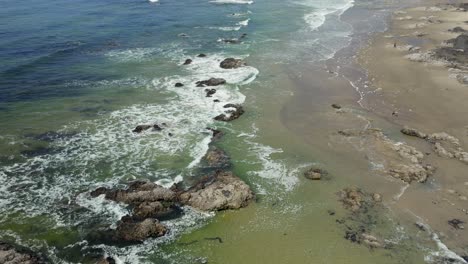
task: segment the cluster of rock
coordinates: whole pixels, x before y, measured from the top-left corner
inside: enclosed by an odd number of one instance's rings
[[[466,66],[468,62],[468,33],[463,33],[453,39],[447,40],[447,44],[451,45],[438,48],[434,51],[434,57],[438,59],[442,59],[449,62],[458,64],[460,66]],[[453,29],[456,30],[460,33],[460,29]]]
[[[95,190],[90,193],[92,197],[103,195],[106,199],[126,204],[132,208],[132,213],[123,217],[117,224],[116,230],[108,230],[108,238],[114,241],[125,242],[141,242],[150,237],[159,237],[165,235],[168,230],[159,220],[161,221],[181,216],[182,212],[181,207],[187,205],[199,210],[206,211],[216,211],[230,209],[237,209],[247,206],[250,201],[255,197],[249,186],[231,172],[227,171],[217,171],[201,178],[192,187],[187,190],[180,190],[176,188],[170,189],[165,188],[149,181],[136,181],[129,184],[127,188],[123,189],[112,189],[101,187]]]
[[[159,125],[158,124],[155,124],[151,125],[139,125],[135,127],[136,128],[131,131],[135,133],[140,133],[144,131],[148,130],[152,128],[154,132],[155,131],[160,131],[164,129]],[[164,123],[161,125],[166,126],[166,124]]]
[[[350,188],[346,188],[340,191],[338,195],[339,195],[339,199],[342,203],[345,208],[351,210],[352,212],[356,212],[360,210],[366,209],[373,206],[377,203],[381,203],[382,199],[381,195],[377,193],[370,194],[362,191],[362,190],[356,187],[352,187]]]
[[[223,121],[228,122],[239,118],[245,112],[242,106],[238,104],[228,104],[224,105],[224,108],[232,108],[217,116],[214,119],[218,121]]]
[[[406,135],[420,138],[425,140],[432,145],[434,151],[438,156],[448,158],[452,158],[457,159],[464,163],[468,164],[468,153],[461,147],[460,140],[444,132],[430,134],[426,134],[415,129],[407,127],[405,127],[400,131]]]
[[[386,246],[384,241],[371,234],[367,226],[369,221],[374,222],[372,215],[368,215],[369,210],[381,204],[382,198],[380,194],[376,193],[371,194],[363,191],[361,189],[354,187],[346,188],[339,192],[339,199],[345,208],[351,211],[354,214],[347,220],[353,223],[346,223],[346,229],[344,238],[354,243],[363,244],[370,248],[382,248]],[[345,220],[337,221],[337,222],[345,224]]]
[[[244,112],[243,106],[236,104],[226,104],[223,108],[234,108],[234,110],[228,110],[224,113],[217,116],[214,119],[218,121],[223,121],[228,122],[236,119],[240,117]],[[246,63],[241,59],[231,58],[227,58],[220,62],[219,67],[223,69],[235,69],[241,67],[246,66]],[[199,81],[195,83],[197,87],[211,87],[216,86],[223,85],[227,83],[225,79],[221,78],[215,78],[213,77],[208,79]],[[212,88],[205,89],[206,97],[212,97],[217,91],[216,89]],[[133,132],[140,132],[143,130],[150,129],[145,127],[139,128],[137,127]],[[183,65],[189,65],[194,61],[191,59],[186,59]],[[182,87],[185,85],[179,82],[175,84],[175,87]],[[200,54],[196,57],[206,57],[206,54]],[[219,100],[215,98],[214,102],[219,102]],[[242,35],[242,39],[247,35]]]
[[[434,167],[428,164],[424,164],[424,154],[415,148],[404,143],[397,143],[387,138],[380,129],[369,128],[364,130],[357,131],[351,130],[342,130],[338,132],[340,135],[348,137],[357,137],[361,140],[366,140],[369,147],[375,149],[374,153],[378,156],[381,156],[384,163],[383,168],[379,169],[384,173],[408,183],[417,182],[421,183],[426,181],[428,177],[434,173],[435,169]]]
[[[0,242],[0,263],[9,264],[43,264],[48,263],[45,258],[27,249],[17,246],[8,243]]]

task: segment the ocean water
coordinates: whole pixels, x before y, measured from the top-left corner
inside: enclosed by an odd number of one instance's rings
[[[88,237],[94,230],[115,224],[129,210],[122,205],[89,196],[88,192],[99,186],[120,186],[133,179],[149,179],[165,186],[195,176],[201,158],[207,151],[211,136],[206,127],[219,128],[228,134],[220,144],[233,156],[235,171],[261,196],[288,194],[298,188],[300,171],[313,162],[285,153],[280,145],[269,145],[271,141],[257,124],[262,120],[276,120],[264,106],[282,102],[292,91],[281,83],[287,65],[324,61],[352,42],[353,26],[340,20],[341,15],[356,4],[353,0],[230,0],[88,1],[34,0],[27,3],[3,0],[0,15],[0,239],[15,242],[45,253],[55,263],[89,263],[93,257],[102,254],[112,256],[122,263],[170,263],[169,258],[192,263],[198,262],[173,243],[181,236],[202,229],[216,217],[185,208],[183,218],[164,222],[172,231],[163,238],[151,239],[140,245],[121,247],[97,243]],[[240,119],[230,123],[215,122],[213,118],[223,112],[225,103],[244,104],[247,112]],[[206,97],[204,89],[197,87],[194,82],[212,77],[225,78],[228,84],[218,87],[213,97]],[[226,57],[243,58],[249,66],[230,70],[221,69],[218,64]],[[161,132],[147,131],[137,135],[131,131],[136,125],[165,123]],[[300,207],[287,208],[292,213],[300,213]],[[193,59],[193,64],[181,66],[187,58]],[[239,44],[229,44],[223,40],[238,40]],[[183,83],[184,87],[174,87],[177,82]]]

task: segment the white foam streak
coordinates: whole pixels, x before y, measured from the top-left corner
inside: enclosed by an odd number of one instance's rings
[[[212,0],[211,3],[220,4],[251,4],[255,1],[249,0]]]

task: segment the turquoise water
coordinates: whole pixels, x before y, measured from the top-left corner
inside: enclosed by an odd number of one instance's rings
[[[268,112],[286,101],[292,90],[287,84],[287,65],[315,62],[329,58],[352,41],[353,26],[339,20],[344,11],[353,6],[353,2],[344,0],[232,1],[161,0],[157,2],[137,1],[53,1],[37,0],[24,3],[5,0],[0,11],[0,161],[0,239],[18,243],[46,253],[53,262],[89,262],[93,257],[106,254],[127,262],[161,262],[178,249],[161,249],[160,245],[168,243],[183,234],[201,227],[214,216],[186,208],[183,218],[164,222],[172,230],[167,237],[149,240],[142,245],[119,247],[103,244],[92,239],[93,232],[113,224],[129,211],[124,206],[89,197],[88,191],[100,186],[117,186],[134,179],[149,179],[165,185],[197,175],[200,158],[205,154],[211,137],[207,127],[215,127],[229,134],[221,144],[238,162],[233,168],[259,195],[288,193],[296,187],[301,169],[310,164],[311,160],[282,152],[281,143],[288,143],[288,135],[279,139],[269,139],[268,127],[277,129],[275,112]],[[248,113],[232,123],[215,122],[213,118],[223,112],[225,103],[243,103]],[[228,81],[211,98],[194,82],[220,76]],[[248,66],[230,70],[221,69],[218,64],[226,57],[244,58]],[[136,134],[131,131],[137,125],[159,123],[164,129],[160,132],[152,131]],[[193,64],[181,66],[187,58],[193,59]],[[224,43],[226,39],[240,41],[236,44]],[[183,83],[184,87],[174,87],[177,82]],[[261,118],[263,126],[257,125]]]

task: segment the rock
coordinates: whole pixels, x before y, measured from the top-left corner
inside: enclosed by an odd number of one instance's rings
[[[115,232],[115,239],[120,241],[135,242],[141,242],[148,238],[153,237],[159,237],[164,235],[167,231],[166,227],[161,224],[156,219],[148,218],[142,221],[138,221],[127,215],[123,217],[118,223]]]
[[[341,105],[337,104],[332,104],[332,107],[336,109],[341,109],[342,108]]]
[[[213,102],[217,103],[221,101],[219,99],[215,99],[214,98]]]
[[[212,146],[203,158],[203,160],[207,163],[209,167],[216,168],[225,168],[230,167],[230,159],[228,155],[222,150],[219,148]]]
[[[224,69],[233,69],[238,68],[246,65],[244,61],[240,59],[231,58],[227,58],[220,63],[220,67]]]
[[[153,130],[157,131],[161,131],[163,128],[156,124],[153,125]]]
[[[328,174],[326,171],[319,168],[309,168],[304,174],[304,175],[307,179],[314,180],[319,180],[323,177],[321,176]]]
[[[353,211],[356,211],[360,209],[362,205],[363,199],[364,194],[357,188],[353,187],[355,188],[347,188],[343,190],[340,192],[341,200],[344,206],[349,209]]]
[[[207,55],[202,53],[196,56],[202,58],[204,57],[207,57]]]
[[[154,183],[147,181],[136,181],[131,183],[130,183],[128,188],[124,190],[120,189],[116,190],[110,190],[104,187],[101,187],[90,193],[91,197],[96,197],[100,195],[104,194],[106,199],[107,199],[128,204],[137,204],[145,202],[166,201],[174,201],[176,198],[176,194],[172,191],[162,187]]]
[[[383,244],[380,240],[373,236],[368,234],[363,233],[362,235],[361,233],[361,239],[362,243],[366,245],[371,248],[379,248],[383,247]]]
[[[206,97],[210,97],[214,94],[216,93],[216,89],[205,89],[206,95]]]
[[[420,138],[424,139],[427,138],[427,135],[415,129],[410,128],[405,126],[404,128],[400,130],[401,132],[402,133],[406,135]]]
[[[132,217],[135,219],[142,220],[148,218],[155,218],[160,220],[164,220],[173,219],[182,214],[182,210],[178,207],[173,204],[169,205],[165,205],[158,201],[153,202],[145,202],[141,203],[134,208]]]
[[[139,125],[133,130],[131,131],[135,133],[140,133],[151,128],[153,126],[149,125]]]
[[[28,249],[18,246],[10,244],[4,242],[0,242],[0,263],[11,264],[44,264],[49,262],[45,258],[33,252]]]
[[[211,131],[213,136],[212,139],[212,141],[215,141],[220,139],[224,134],[222,131],[216,129],[210,128],[206,128]]]
[[[185,85],[179,82],[175,84],[175,87],[182,87]]]
[[[222,78],[209,78],[211,79],[196,82],[197,87],[213,86],[217,86],[221,85],[226,84],[226,80]]]
[[[204,211],[216,211],[230,209],[238,209],[247,206],[255,197],[249,186],[231,172],[217,171],[216,173],[202,178],[191,188],[180,195],[180,201],[184,204],[189,205],[197,209]]]
[[[226,114],[221,114],[215,117],[214,119],[218,121],[223,121],[228,122],[239,118],[245,111],[244,111],[242,106],[237,104],[227,104],[223,106],[225,107],[223,108],[234,108],[234,110],[232,110],[226,111]]]
[[[344,238],[354,243],[360,243],[360,237],[358,233],[353,231],[346,231],[345,236]]]
[[[363,191],[356,187],[352,187],[350,188],[346,188],[342,190],[338,193],[339,195],[339,199],[342,203],[345,208],[351,210],[352,212],[365,211],[369,208],[378,205],[382,200],[381,195],[376,193],[372,194]]]
[[[194,61],[191,59],[186,59],[184,63],[182,64],[184,65],[188,65],[192,63]]]
[[[458,26],[452,29],[449,29],[449,32],[458,33],[462,33],[467,31],[461,27]]]
[[[185,33],[181,33],[177,35],[180,37],[181,37],[185,38],[190,37]]]
[[[234,38],[232,39],[221,39],[220,41],[224,43],[231,44],[239,44],[243,42],[239,39]]]
[[[453,220],[449,220],[448,223],[451,226],[456,229],[464,229],[464,226],[463,225],[465,222],[458,219],[451,219]]]
[[[376,193],[375,193],[372,195],[373,201],[377,202],[381,202],[382,200],[382,196],[380,194]]]
[[[422,231],[426,231],[426,227],[423,223],[417,222],[416,221],[415,225],[418,229]]]
[[[435,170],[436,169],[429,165],[422,166],[424,165],[417,164],[407,165],[400,164],[388,170],[388,173],[392,176],[401,180],[405,182],[410,183],[414,181],[422,183],[426,182],[427,178],[432,175]]]

